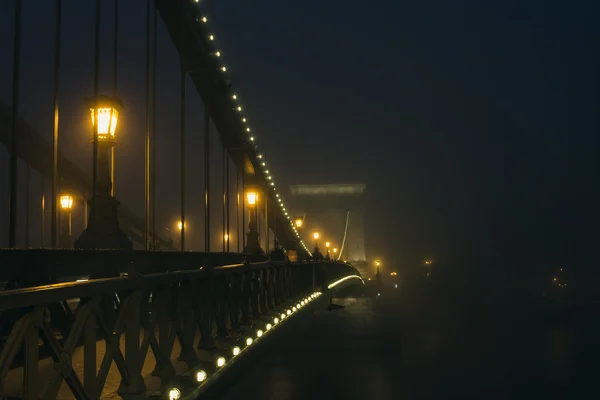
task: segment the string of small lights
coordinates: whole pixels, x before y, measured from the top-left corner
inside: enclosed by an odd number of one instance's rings
[[[246,336],[243,347],[237,345],[231,348],[231,355],[228,361],[227,357],[221,356],[216,358],[215,363],[217,371],[222,370],[227,367],[227,363],[237,357],[242,355],[256,342],[267,336],[278,327],[288,320],[308,304],[322,295],[322,293],[317,291],[303,298],[293,305],[282,311],[278,316],[274,317],[264,325],[264,328],[260,328],[255,331],[253,336]],[[212,378],[206,370],[201,369],[194,372],[194,376],[199,387]],[[165,392],[169,400],[177,400],[181,399],[182,393],[182,388],[173,386],[168,388]]]
[[[224,86],[229,88],[231,94],[229,97],[232,109],[239,114],[240,122],[242,128],[246,135],[246,139],[249,146],[254,150],[259,168],[266,180],[267,186],[275,195],[284,216],[290,223],[296,242],[300,244],[309,255],[313,255],[306,246],[294,224],[291,217],[284,204],[282,197],[278,192],[272,172],[269,168],[265,157],[260,151],[257,142],[257,137],[249,125],[248,118],[240,101],[240,97],[237,91],[229,84]],[[221,79],[225,79],[229,69],[223,60],[221,50],[217,48],[216,39],[216,35],[209,30],[208,20],[207,16],[203,15],[200,9],[199,0],[191,0],[196,6],[196,19],[207,40],[205,44],[211,49],[210,53],[216,62],[217,70],[221,75]]]

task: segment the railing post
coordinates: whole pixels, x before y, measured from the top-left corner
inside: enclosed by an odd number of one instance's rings
[[[268,291],[268,283],[269,279],[268,268],[264,268],[266,269],[261,270],[259,276],[261,277],[260,286],[260,299],[259,297],[260,303],[260,308],[262,313],[265,314],[268,309],[268,303],[267,299]]]
[[[231,305],[230,314],[231,326],[233,330],[239,330],[240,326],[240,310],[242,291],[241,289],[242,285],[242,275],[237,273],[233,273],[231,280]]]
[[[286,278],[287,280],[287,274],[288,264],[285,264],[280,267],[280,298],[282,302],[286,301],[288,297],[288,290],[287,283]]]
[[[141,328],[140,319],[140,315],[142,292],[138,290],[128,294],[122,294],[121,298],[127,297],[128,304],[123,303],[121,307],[127,307],[127,309],[122,311],[126,314],[125,323],[125,362],[130,375],[129,382],[122,380],[118,392],[124,399],[128,395],[136,395],[144,392],[146,388],[141,372],[142,364],[139,353],[140,343],[140,332]]]
[[[275,266],[271,266],[268,270],[268,281],[267,288],[268,286],[267,295],[267,306],[269,310],[273,310],[273,309],[275,305],[274,295],[275,287],[274,281],[275,273]]]
[[[38,396],[37,392],[38,382],[39,346],[39,331],[42,321],[44,308],[38,307],[31,312],[27,316],[30,320],[24,336],[25,360],[24,367],[23,388],[24,400],[38,400]]]
[[[179,292],[177,309],[177,327],[179,331],[179,337],[181,348],[179,360],[185,362],[190,368],[197,364],[197,357],[193,345],[196,329],[196,325],[194,322],[194,316],[192,304],[193,293],[192,292],[192,286],[190,282],[181,282],[178,291]]]
[[[213,321],[215,308],[213,304],[213,279],[209,279],[201,283],[199,290],[199,306],[200,312],[197,318],[201,335],[199,345],[200,348],[208,350],[213,349],[215,346],[213,335]]]
[[[97,333],[97,326],[96,315],[92,312],[85,321],[84,332],[83,331],[84,339],[84,358],[83,381],[85,391],[95,399],[96,381],[96,371]],[[87,302],[93,300],[85,300]]]
[[[242,324],[247,325],[250,323],[250,303],[252,295],[252,271],[250,268],[250,264],[247,264],[247,270],[244,274],[244,279],[242,292],[241,299]]]
[[[312,266],[312,292],[314,293],[316,290],[316,261],[313,261]]]
[[[272,268],[273,274],[273,276],[271,280],[272,281],[273,289],[273,304],[274,306],[278,306],[281,302],[280,295],[281,290],[280,287],[280,280],[281,268],[280,266],[276,266]]]
[[[170,359],[172,349],[174,340],[171,336],[171,316],[170,308],[172,304],[170,293],[172,286],[160,286],[152,292],[152,302],[156,313],[155,317],[158,325],[158,345],[161,357],[156,357],[156,366],[152,374],[160,377],[164,383],[175,371]]]
[[[222,339],[226,339],[228,336],[229,302],[229,281],[228,277],[224,277],[217,281],[217,293],[216,291],[217,299],[217,336]]]
[[[252,319],[259,319],[260,315],[259,308],[259,304],[260,288],[261,282],[260,275],[260,271],[251,271],[252,281],[251,299],[252,315]]]

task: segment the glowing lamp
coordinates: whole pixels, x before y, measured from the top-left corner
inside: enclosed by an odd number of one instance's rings
[[[330,242],[326,242],[325,244],[326,248],[329,248],[330,246]]]
[[[116,131],[120,110],[124,107],[121,101],[115,97],[111,98],[106,96],[98,96],[94,102],[94,99],[87,99],[90,111],[92,126],[95,130],[96,121],[98,123],[97,127],[98,137],[98,141],[113,141],[115,138]]]
[[[169,400],[177,400],[181,397],[181,393],[179,389],[175,388],[171,388],[168,393],[169,393]]]
[[[73,203],[73,196],[69,195],[61,195],[60,197],[60,201],[61,209],[68,211],[72,209]]]
[[[257,192],[251,191],[249,192],[247,192],[247,201],[249,205],[255,205],[258,199],[258,195]]]
[[[204,370],[201,370],[197,372],[196,377],[197,382],[203,382],[207,379],[208,375],[207,374]]]
[[[316,232],[313,234],[313,238],[316,240],[319,239],[320,235],[318,232]]]

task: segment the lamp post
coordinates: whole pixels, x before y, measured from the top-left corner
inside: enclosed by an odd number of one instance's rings
[[[223,242],[225,246],[226,249],[230,248],[228,246],[230,238],[229,234],[225,233],[223,236]]]
[[[303,220],[304,219],[296,217],[298,218],[295,218],[295,225],[297,229],[298,229],[302,228],[303,224]]]
[[[264,254],[264,252],[260,245],[259,236],[257,229],[257,205],[259,196],[257,190],[248,190],[246,194],[246,199],[248,206],[250,219],[249,224],[249,230],[246,235],[247,238],[246,245],[243,252],[245,254]]]
[[[188,230],[188,225],[187,221],[183,222],[181,220],[177,222],[177,230],[179,233],[177,236],[178,240],[177,241],[179,244],[181,249],[182,247],[182,232],[183,230],[184,239],[185,241],[185,235],[187,234]]]
[[[379,289],[381,286],[381,282],[380,265],[380,261],[378,260],[375,262],[376,266],[376,283]]]
[[[320,236],[319,232],[314,232],[313,235],[313,237],[315,241],[315,245],[314,254],[318,254],[319,253],[319,249],[318,242]]]
[[[64,194],[60,196],[61,220],[61,225],[62,225],[60,237],[60,248],[69,248],[73,245],[71,244],[72,230],[72,216],[73,200],[73,196],[69,194]]]
[[[318,241],[320,237],[320,233],[318,232],[314,232],[313,235],[313,237],[315,241],[315,247],[313,253],[313,258],[317,261],[322,261],[324,258],[322,254],[321,254],[319,250],[319,246]]]
[[[115,135],[120,111],[123,107],[122,101],[115,97],[97,96],[99,97],[86,100],[89,106],[92,126],[98,135],[98,176],[95,191],[96,213],[90,213],[88,225],[81,235],[75,242],[75,247],[83,249],[132,249],[132,243],[119,226],[117,209],[119,202],[111,196],[112,185],[108,154],[109,150],[115,145]]]

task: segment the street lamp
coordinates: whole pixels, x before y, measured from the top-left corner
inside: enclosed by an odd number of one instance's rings
[[[105,96],[99,96],[97,102],[89,101],[92,128],[95,129],[96,117],[97,115],[98,125],[98,141],[114,141],[119,115],[119,111],[123,106],[119,99],[113,98],[109,98]]]
[[[376,264],[376,283],[378,286],[379,288],[381,285],[381,281],[380,266],[380,262],[378,259],[375,264]]]
[[[320,237],[320,236],[319,232],[315,232],[313,235],[313,237],[315,241],[315,245],[317,252],[318,250],[318,240]]]
[[[61,217],[63,228],[61,234],[61,241],[60,248],[71,248],[72,224],[72,216],[73,200],[73,196],[69,194],[64,194],[60,196],[60,202],[62,218]]]
[[[246,193],[247,200],[247,204],[250,206],[255,207],[258,200],[258,193],[254,191],[250,191]]]
[[[73,196],[69,195],[61,195],[60,198],[61,209],[66,211],[70,211],[72,209],[73,203]]]
[[[295,225],[297,229],[302,228],[303,222],[304,221],[300,218],[296,218],[295,221]]]
[[[246,200],[249,210],[249,230],[246,235],[247,239],[246,247],[244,249],[243,253],[248,254],[265,254],[260,245],[259,236],[257,229],[257,205],[259,197],[258,191],[254,189],[249,189],[246,193]]]
[[[98,159],[93,161],[98,166],[95,193],[93,197],[95,210],[90,214],[88,225],[82,234],[75,242],[75,247],[85,249],[132,249],[132,243],[119,226],[117,207],[120,203],[111,195],[112,183],[109,167],[108,152],[114,146],[120,112],[123,108],[122,102],[116,97],[101,96],[90,99],[87,99],[93,131],[92,140],[97,132],[98,154]]]
[[[313,256],[314,255],[316,259],[322,259],[322,257],[323,257],[319,251],[318,242],[318,241],[320,237],[320,233],[318,232],[314,232],[313,235],[313,237],[315,241],[315,248],[313,252]]]

